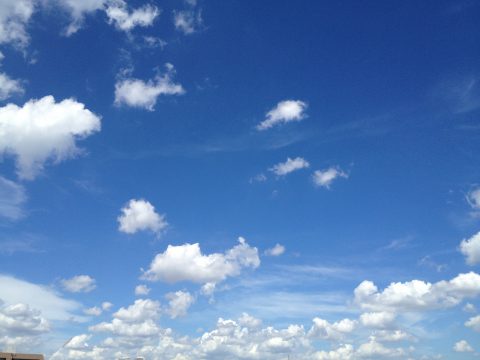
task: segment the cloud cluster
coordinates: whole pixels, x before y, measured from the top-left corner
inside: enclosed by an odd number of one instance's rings
[[[61,280],[61,284],[66,291],[74,293],[85,293],[93,291],[96,287],[96,280],[87,275],[78,275],[69,279],[65,279]]]
[[[127,4],[124,0],[114,0],[106,7],[106,14],[110,23],[115,25],[116,28],[123,31],[130,31],[137,26],[144,27],[151,26],[156,18],[160,15],[160,10],[155,6],[148,4],[142,6],[131,11],[129,11]]]
[[[162,95],[180,95],[186,93],[182,85],[173,81],[173,77],[175,74],[175,70],[172,64],[166,64],[166,73],[157,75],[154,79],[145,81],[134,78],[121,78],[115,85],[115,103],[117,106],[124,105],[132,107],[141,108],[151,111],[153,111],[157,102],[158,97]]]
[[[307,108],[307,104],[305,102],[298,100],[285,100],[280,102],[266,114],[266,119],[257,125],[256,129],[260,131],[269,129],[277,125],[296,121],[300,121],[306,117],[305,112]]]
[[[100,118],[86,108],[83,104],[71,99],[67,99],[57,103],[51,95],[38,100],[29,100],[22,108],[12,103],[0,108],[0,154],[11,155],[15,157],[18,176],[23,179],[31,180],[39,174],[47,161],[59,162],[76,156],[81,152],[76,144],[77,140],[82,139],[100,130]]]
[[[287,158],[286,162],[276,164],[270,169],[275,175],[280,176],[284,176],[292,172],[302,169],[309,168],[310,164],[304,158],[300,157],[293,158],[295,159]]]
[[[119,231],[129,234],[133,234],[139,231],[149,230],[159,235],[168,225],[164,215],[157,213],[154,206],[148,201],[141,199],[137,200],[135,199],[131,199],[126,206],[121,209],[122,214],[117,219],[119,223]]]
[[[211,283],[217,283],[222,281],[229,277],[238,276],[243,268],[256,268],[260,265],[260,261],[257,248],[251,246],[241,236],[238,244],[224,253],[214,253],[207,255],[202,254],[199,244],[186,244],[177,246],[169,245],[165,252],[157,254],[150,265],[150,268],[144,272],[142,278],[151,281],[162,281],[170,283],[182,282],[183,281],[202,284]]]

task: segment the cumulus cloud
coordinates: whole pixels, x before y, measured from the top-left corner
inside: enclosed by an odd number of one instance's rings
[[[453,348],[455,352],[474,352],[474,350],[466,340],[461,340],[457,342],[456,342]]]
[[[282,245],[277,243],[273,248],[268,249],[265,251],[265,255],[270,256],[278,256],[282,255],[285,251],[285,247]]]
[[[475,331],[480,332],[480,315],[479,315],[469,319],[464,325],[474,330]]]
[[[10,336],[15,335],[19,335],[23,336],[28,335],[33,335],[50,331],[50,326],[47,320],[41,316],[40,311],[31,309],[30,306],[23,303],[18,303],[13,305],[1,306],[0,309],[0,335],[6,335]]]
[[[103,311],[108,311],[112,308],[113,304],[109,302],[103,302],[101,306]]]
[[[185,316],[187,312],[191,305],[195,302],[195,297],[188,292],[184,291],[176,291],[178,292],[173,292],[166,294],[166,298],[169,302],[169,306],[167,312],[171,318],[175,318]]]
[[[307,108],[307,104],[305,102],[298,100],[286,100],[280,102],[272,109],[266,114],[266,119],[257,125],[256,129],[260,131],[269,129],[279,124],[297,121],[300,121],[306,117],[305,112]]]
[[[102,314],[102,309],[96,306],[90,308],[88,308],[83,311],[84,313],[85,314],[91,316],[98,316]]]
[[[17,220],[23,217],[24,213],[23,206],[27,198],[26,193],[24,187],[1,176],[0,177],[0,216],[10,220]]]
[[[392,283],[381,292],[374,283],[370,281],[363,281],[354,291],[355,302],[362,308],[378,311],[390,311],[394,312],[432,310],[438,308],[448,308],[460,304],[464,299],[476,297],[480,295],[480,275],[473,272],[461,274],[448,281],[443,280],[433,284],[419,280],[414,280],[402,283],[400,282]]]
[[[141,284],[143,285],[140,285],[136,286],[135,291],[135,295],[139,296],[148,295],[151,289],[147,287],[148,286]]]
[[[36,177],[41,171],[48,160],[58,163],[79,154],[80,150],[76,145],[76,141],[86,137],[100,130],[100,118],[87,109],[83,104],[71,99],[67,99],[57,103],[51,95],[38,100],[30,100],[22,108],[12,103],[0,108],[0,154],[13,155],[16,160],[17,173],[20,178],[30,180]]]
[[[133,304],[126,308],[120,308],[117,312],[113,314],[113,318],[111,322],[104,322],[91,326],[89,329],[94,332],[106,332],[114,335],[126,337],[139,338],[157,335],[160,331],[160,329],[156,322],[157,319],[160,315],[161,308],[159,302],[148,299],[138,299]]]
[[[329,189],[334,180],[338,178],[348,178],[348,174],[343,171],[339,168],[335,167],[331,167],[323,170],[316,170],[312,176],[314,184],[319,187],[323,187]]]
[[[390,312],[370,312],[361,314],[360,318],[360,322],[361,322],[363,326],[377,328],[384,328],[392,324],[395,319],[396,315]]]
[[[9,291],[3,291],[0,296],[6,305],[14,305],[20,303],[28,304],[31,309],[38,309],[47,320],[64,320],[75,319],[79,320],[83,319],[74,313],[81,308],[80,304],[71,300],[65,299],[50,288],[45,286],[35,284],[6,275],[0,275],[0,289],[9,289]]]
[[[260,265],[260,261],[257,248],[250,246],[244,239],[240,237],[239,244],[224,253],[215,253],[207,255],[202,254],[198,243],[192,244],[186,244],[178,246],[169,245],[164,253],[157,254],[151,264],[149,269],[143,273],[142,279],[152,281],[164,281],[170,283],[185,281],[203,284],[208,283],[217,283],[226,279],[227,277],[238,276],[243,268],[256,268]]]
[[[61,280],[61,284],[66,291],[74,293],[85,293],[90,292],[96,288],[96,280],[87,275],[78,275],[69,279],[65,279]]]
[[[355,328],[357,323],[355,320],[347,319],[347,318],[337,322],[330,323],[326,320],[317,317],[313,319],[313,325],[310,330],[308,334],[312,337],[324,339],[329,340],[338,340],[342,338],[347,334],[351,333]]]
[[[159,96],[164,95],[180,95],[186,93],[182,86],[182,85],[174,82],[173,77],[175,74],[175,70],[172,64],[166,64],[166,73],[157,75],[154,79],[146,81],[134,78],[123,78],[116,82],[115,87],[115,104],[119,106],[124,105],[132,107],[141,108],[148,110],[153,111]]]
[[[86,16],[94,13],[99,10],[103,10],[108,0],[87,0],[83,1],[73,0],[47,0],[43,3],[49,5],[58,6],[62,8],[67,12],[70,17],[71,21],[65,30],[65,35],[69,36],[77,32],[83,25]]]
[[[4,44],[8,43],[23,49],[29,42],[29,37],[27,29],[29,21],[35,10],[36,1],[32,0],[2,0],[0,3],[0,44]]]
[[[480,188],[475,188],[467,194],[466,198],[471,207],[475,210],[480,210]]]
[[[106,14],[110,23],[115,25],[116,28],[123,31],[130,31],[137,26],[142,27],[147,27],[153,25],[154,20],[160,15],[160,10],[155,6],[148,4],[142,6],[129,12],[129,10],[126,2],[122,0],[114,0],[106,7]]]
[[[154,206],[148,201],[141,199],[139,200],[131,199],[126,206],[121,209],[122,214],[117,219],[119,223],[119,231],[129,234],[133,234],[139,231],[149,230],[159,235],[168,225],[164,215],[157,213]]]
[[[68,349],[80,350],[88,348],[88,344],[87,342],[91,337],[91,335],[86,334],[82,334],[73,337],[63,346]]]
[[[295,159],[288,158],[285,162],[274,165],[270,170],[278,176],[283,176],[295,171],[306,168],[307,168],[311,165],[306,160],[300,157],[293,158]]]
[[[11,79],[8,75],[4,73],[0,73],[0,101],[2,101],[14,95],[20,95],[24,93],[24,89],[20,80]]]
[[[460,245],[460,250],[462,254],[466,257],[467,264],[472,265],[476,265],[480,263],[480,231],[468,239],[464,239]]]

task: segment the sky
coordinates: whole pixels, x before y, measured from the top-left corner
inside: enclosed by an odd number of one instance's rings
[[[247,359],[275,360],[438,359],[480,359],[480,95],[480,3],[467,0],[383,1],[123,0],[1,0],[0,5],[0,351],[44,353],[51,360],[144,358],[148,360]]]

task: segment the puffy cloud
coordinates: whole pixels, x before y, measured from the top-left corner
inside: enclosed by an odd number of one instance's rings
[[[136,286],[135,291],[135,295],[139,296],[148,295],[151,289],[149,288],[145,285],[141,284],[141,285]]]
[[[106,14],[109,20],[109,23],[114,24],[117,29],[124,31],[129,31],[138,26],[143,27],[147,27],[153,25],[154,20],[160,15],[160,10],[155,6],[147,4],[131,11],[128,10],[127,3],[122,0],[114,0],[106,9]]]
[[[352,360],[354,357],[354,350],[353,346],[349,344],[345,344],[334,350],[328,351],[319,351],[315,353],[314,358],[314,359],[319,360]]]
[[[255,329],[260,327],[262,323],[262,321],[246,313],[242,313],[241,317],[238,320],[239,325],[250,329]]]
[[[465,299],[480,296],[480,275],[473,272],[463,274],[460,274],[454,278],[448,281],[440,281],[433,284],[419,280],[415,280],[403,283],[392,283],[380,293],[374,282],[368,281],[364,281],[354,290],[355,302],[363,308],[379,311],[390,311],[394,312],[403,311],[414,311],[431,310],[437,308],[446,308],[456,306]]]
[[[0,307],[0,335],[33,335],[48,332],[50,328],[48,321],[40,315],[40,311],[31,309],[28,305],[21,303],[10,305]]]
[[[474,307],[476,306],[470,303],[468,303],[463,307],[463,311],[470,313],[476,313],[477,311],[476,307]]]
[[[100,118],[87,109],[83,104],[71,99],[67,99],[57,103],[51,95],[38,100],[30,100],[22,108],[12,103],[0,108],[0,153],[15,155],[17,172],[20,178],[32,180],[43,168],[46,161],[51,160],[57,163],[69,158],[75,157],[80,151],[76,145],[76,141],[86,137],[100,130]]]
[[[464,239],[460,245],[460,250],[463,255],[466,256],[466,260],[467,264],[471,265],[475,265],[480,263],[480,231],[468,239]]]
[[[9,289],[9,291],[2,291],[0,295],[0,299],[4,301],[7,305],[14,305],[20,303],[28,303],[32,309],[38,309],[47,320],[65,320],[74,319],[79,320],[83,319],[74,313],[81,308],[80,304],[74,301],[63,298],[50,288],[45,286],[35,284],[6,275],[0,275],[0,289]]]
[[[175,28],[179,31],[186,35],[189,35],[195,33],[202,26],[203,22],[201,11],[185,10],[180,11],[174,11],[173,16],[173,20]]]
[[[108,311],[112,308],[113,304],[109,302],[103,302],[101,306],[102,308],[102,310],[107,311]]]
[[[480,315],[479,315],[469,319],[466,323],[465,321],[465,326],[466,326],[474,330],[475,331],[480,332]]]
[[[32,0],[2,0],[0,3],[0,44],[10,43],[23,49],[29,42],[29,37],[27,30],[28,23],[35,10],[36,1]]]
[[[285,123],[296,121],[300,121],[306,117],[305,111],[308,105],[304,102],[299,100],[286,100],[280,102],[272,109],[266,114],[266,119],[257,125],[256,129],[260,131],[262,130],[266,130],[280,124]]]
[[[372,339],[368,342],[360,345],[356,352],[357,357],[369,359],[376,358],[384,359],[385,358],[404,358],[407,356],[407,352],[401,348],[388,348],[374,339]]]
[[[102,309],[96,306],[90,308],[88,308],[83,311],[84,313],[84,314],[92,316],[98,316],[102,314]]]
[[[375,339],[380,342],[396,342],[410,340],[414,340],[415,338],[413,336],[409,334],[404,331],[400,330],[396,329],[398,330],[380,330],[375,332],[374,335]]]
[[[164,253],[157,254],[151,264],[149,269],[145,271],[142,277],[143,279],[153,281],[163,281],[171,283],[183,281],[187,281],[204,284],[205,283],[217,283],[224,280],[228,277],[236,276],[240,274],[242,268],[256,268],[260,265],[260,261],[257,248],[250,246],[244,239],[240,237],[239,244],[224,253],[215,253],[208,255],[203,255],[201,251],[198,243],[192,244],[186,244],[178,246],[169,245]]]
[[[27,198],[26,193],[24,187],[1,176],[0,177],[0,217],[6,218],[10,220],[17,220],[24,216],[23,205]]]
[[[369,327],[380,328],[384,328],[390,325],[395,319],[395,314],[390,312],[385,312],[373,312],[365,313],[361,314],[360,318],[360,322],[361,322],[363,326]]]
[[[164,215],[158,214],[155,210],[154,206],[148,201],[141,199],[139,200],[131,199],[126,206],[121,209],[122,214],[117,219],[119,223],[119,231],[129,234],[133,234],[139,231],[149,230],[157,234],[158,234],[168,226]]]
[[[344,319],[338,322],[330,323],[326,320],[317,317],[313,319],[313,325],[309,331],[309,336],[329,340],[338,340],[342,338],[347,334],[352,332],[355,328],[357,323],[355,320],[348,319]]]
[[[332,182],[338,178],[348,178],[348,174],[336,167],[332,167],[322,170],[316,170],[312,176],[314,184],[319,187],[323,187],[329,189]]]
[[[180,291],[168,293],[165,297],[169,300],[169,307],[167,311],[171,318],[175,318],[185,316],[187,312],[191,305],[195,302],[195,298],[189,292]]]
[[[461,340],[457,342],[456,342],[453,348],[455,352],[474,352],[474,350],[466,340]]]
[[[155,335],[159,333],[160,329],[155,321],[160,315],[161,308],[159,302],[148,299],[138,299],[133,304],[126,308],[120,308],[117,312],[113,314],[113,320],[110,322],[104,322],[90,327],[90,330],[94,332],[108,332],[118,336],[131,337],[147,337]]]
[[[282,245],[277,243],[273,248],[268,249],[265,251],[265,255],[270,256],[278,256],[282,255],[285,251],[285,247]]]
[[[24,89],[22,85],[21,81],[12,79],[6,74],[4,73],[0,73],[0,101],[2,101],[14,95],[20,95],[24,93]]]
[[[61,280],[61,284],[66,291],[74,293],[81,293],[81,292],[85,293],[90,292],[96,288],[96,280],[87,275],[78,275],[69,279],[65,279]]]
[[[159,74],[152,80],[145,81],[133,78],[124,78],[119,80],[115,85],[115,105],[126,105],[132,107],[142,108],[153,111],[156,103],[159,96],[164,95],[180,95],[186,93],[181,84],[172,82],[175,71],[173,65],[167,63],[166,67],[167,71],[163,74]]]
[[[278,176],[283,176],[295,171],[306,168],[307,168],[311,165],[306,160],[300,157],[296,157],[295,159],[287,158],[286,162],[275,164],[270,170]]]

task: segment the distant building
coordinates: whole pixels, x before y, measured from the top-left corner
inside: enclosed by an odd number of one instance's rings
[[[0,352],[0,360],[44,360],[44,356],[39,354],[24,354],[10,353],[6,353]]]

